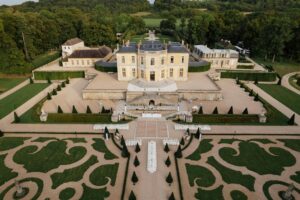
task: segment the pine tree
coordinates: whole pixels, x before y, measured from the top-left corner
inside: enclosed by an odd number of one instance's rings
[[[168,177],[167,175],[166,181],[169,185],[170,186],[173,182],[173,178],[170,172],[169,171]]]
[[[136,197],[133,191],[131,191],[129,196],[129,200],[136,200]]]
[[[20,119],[16,112],[14,112],[14,121],[15,123],[19,123],[20,121]]]
[[[254,100],[255,101],[259,101],[259,96],[260,95],[256,94]]]
[[[233,114],[233,107],[231,106],[228,112],[228,114]]]
[[[279,79],[277,83],[277,85],[281,85],[282,80],[280,76]]]
[[[57,87],[57,91],[61,91],[61,86],[59,84]]]
[[[171,162],[169,156],[168,157],[165,162],[165,163],[168,168],[171,164]]]
[[[195,136],[198,140],[200,137],[200,129],[198,128]]]
[[[172,192],[168,200],[175,200],[175,197],[173,192]]]
[[[181,145],[184,145],[185,143],[183,136],[180,142]]]
[[[218,114],[218,108],[216,106],[214,110],[213,109],[213,114]]]
[[[203,114],[203,109],[201,105],[198,112],[198,114]]]
[[[66,86],[65,82],[62,82],[61,86],[62,88],[66,87]]]
[[[180,145],[179,144],[177,151],[175,152],[175,156],[178,158],[182,158],[182,150]]]
[[[295,114],[293,114],[288,121],[288,125],[295,125]]]
[[[138,143],[137,143],[135,148],[135,152],[138,153],[140,152],[140,148]]]
[[[248,109],[246,107],[242,114],[248,114]]]
[[[86,111],[87,114],[91,114],[92,112],[88,104]]]
[[[63,113],[63,111],[60,106],[58,106],[58,110],[57,113]]]
[[[34,82],[32,78],[32,77],[29,78],[30,84],[33,84]]]
[[[78,113],[75,106],[73,105],[72,109],[72,113],[75,114],[77,114]]]
[[[47,95],[47,99],[50,100],[52,99],[51,95],[48,91]]]
[[[121,141],[122,142],[120,142],[122,146],[126,145],[123,135],[122,134]]]
[[[138,178],[135,172],[135,170],[132,175],[131,180],[133,183],[134,186],[138,181]]]
[[[164,150],[167,154],[170,150],[168,146],[168,143],[166,143],[164,149]]]
[[[140,163],[137,156],[135,156],[134,163],[135,168],[136,167],[140,165]]]
[[[57,93],[56,89],[53,89],[52,93],[53,97],[55,95],[57,95]]]
[[[258,83],[258,78],[256,78],[254,84],[257,85]]]

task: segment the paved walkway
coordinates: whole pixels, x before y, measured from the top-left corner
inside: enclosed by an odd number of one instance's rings
[[[297,89],[291,85],[290,86],[289,79],[290,77],[296,74],[300,74],[300,71],[296,72],[295,72],[287,74],[282,77],[281,85],[284,87],[285,87],[290,90],[294,92],[295,92],[295,93],[300,95],[300,90]]]
[[[5,92],[0,95],[0,100],[10,95],[18,90],[22,88],[30,83],[29,79],[26,80],[22,82],[16,86]]]

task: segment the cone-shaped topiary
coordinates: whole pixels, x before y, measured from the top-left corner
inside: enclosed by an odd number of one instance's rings
[[[47,79],[47,83],[50,84],[52,83],[49,77]]]
[[[51,95],[48,91],[47,95],[47,99],[50,100],[52,99]]]
[[[19,123],[20,121],[20,117],[16,114],[18,113],[14,112],[14,121],[15,123]]]
[[[122,151],[121,154],[123,158],[124,156],[124,158],[129,156],[129,154],[126,144],[122,146]]]
[[[180,145],[179,144],[177,151],[175,152],[175,156],[178,158],[182,158],[182,150]]]
[[[78,113],[75,106],[73,105],[72,109],[72,113],[75,114],[77,114]]]
[[[140,152],[140,148],[138,143],[137,142],[135,149],[135,150],[136,153]]]
[[[168,199],[169,200],[175,200],[175,197],[173,191]]]
[[[168,176],[166,177],[166,181],[170,186],[172,184],[173,180],[173,178],[170,172],[169,172]]]
[[[66,80],[66,84],[69,84],[70,82],[68,78]]]
[[[136,200],[136,197],[133,191],[131,191],[129,196],[129,200]]]
[[[57,95],[57,93],[56,89],[53,89],[52,93],[53,97],[55,95]]]
[[[288,124],[291,125],[295,125],[295,114],[293,114],[288,121]]]
[[[165,162],[165,163],[168,168],[171,164],[171,162],[169,156],[168,157]]]
[[[231,106],[228,112],[228,114],[233,114],[233,107]]]
[[[257,85],[258,83],[258,79],[256,77],[254,84]]]
[[[185,143],[183,136],[180,142],[181,145],[184,145]]]
[[[122,142],[120,142],[122,146],[126,145],[123,135],[122,134],[121,141]]]
[[[91,114],[92,112],[89,106],[87,106],[86,112],[87,114]]]
[[[29,78],[30,84],[33,84],[34,82],[32,78],[32,77]]]
[[[61,91],[61,86],[59,84],[57,87],[57,91]]]
[[[249,109],[245,108],[242,114],[248,114],[248,110]]]
[[[249,96],[254,96],[254,93],[252,88],[250,92],[249,91]]]
[[[63,89],[66,85],[65,82],[62,82],[61,86]]]
[[[170,151],[168,145],[168,143],[166,143],[164,149],[165,152],[168,153]]]
[[[218,114],[218,108],[216,106],[215,109],[214,109],[212,114]]]
[[[201,133],[199,128],[198,128],[196,133],[195,136],[198,140],[200,137],[200,133]]]
[[[138,178],[135,172],[135,170],[132,175],[131,180],[133,183],[134,186],[138,181]]]
[[[58,109],[57,113],[63,113],[63,111],[61,107],[59,106],[58,105]]]
[[[140,165],[140,163],[137,156],[135,156],[134,163],[135,168],[136,167]]]
[[[203,114],[203,107],[201,105],[198,112],[198,114]]]
[[[259,101],[259,96],[260,95],[256,94],[254,100],[255,101]]]

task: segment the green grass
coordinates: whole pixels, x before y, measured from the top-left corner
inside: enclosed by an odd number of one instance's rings
[[[284,87],[279,85],[267,84],[258,84],[258,88],[259,87],[267,93],[292,110],[297,113],[300,114],[300,95],[297,94],[291,91]]]
[[[104,140],[99,138],[94,138],[95,143],[92,144],[92,146],[95,150],[100,152],[103,153],[104,153],[104,158],[107,160],[112,160],[118,158],[118,157],[108,150],[108,149],[105,144]]]
[[[37,80],[48,80],[46,79],[55,80],[66,80],[68,78],[84,78],[85,76],[85,72],[83,71],[35,71],[34,74],[34,79]]]
[[[197,161],[201,159],[201,154],[208,152],[212,149],[213,145],[209,143],[213,140],[209,139],[203,139],[199,144],[196,150],[190,155],[186,157],[186,159],[190,159],[191,160]]]
[[[60,173],[56,173],[52,175],[51,174],[52,183],[53,181],[52,188],[54,189],[61,185],[61,184],[69,182],[76,182],[80,181],[83,177],[84,173],[93,165],[97,163],[98,163],[98,161],[97,157],[93,155],[86,162],[81,165],[77,167],[65,170],[64,171]]]
[[[71,188],[67,188],[63,190],[62,190],[59,195],[59,198],[64,200],[68,200],[72,198],[73,197],[75,193],[75,189]]]
[[[68,153],[66,152],[67,148],[67,143],[64,141],[51,141],[48,145],[37,151],[38,150],[37,146],[31,145],[32,146],[27,146],[17,151],[13,158],[14,162],[24,165],[24,168],[29,172],[47,172],[52,169],[58,168],[61,165],[65,165],[73,163],[83,158],[86,153],[86,149],[83,147],[74,147],[70,149]]]
[[[13,111],[17,108],[36,95],[44,89],[49,86],[48,84],[40,83],[36,83],[34,84],[30,84],[20,89],[14,93],[0,100],[0,119],[1,119]]]
[[[213,190],[206,190],[198,188],[198,192],[195,194],[195,198],[199,200],[224,200],[223,193],[223,185],[222,185],[217,188]]]
[[[30,138],[11,137],[1,137],[0,140],[0,151],[5,151],[11,149],[12,149],[21,145],[24,144],[24,141]]]
[[[211,165],[213,167],[218,170],[222,177],[223,181],[229,184],[238,184],[243,186],[247,188],[251,191],[254,191],[254,185],[255,179],[254,177],[250,175],[246,175],[240,172],[241,171],[236,171],[223,166],[217,161],[216,161],[214,157],[209,157],[207,161],[207,163]]]
[[[240,191],[236,190],[232,191],[231,190],[230,194],[232,198],[232,200],[247,200],[248,199],[246,195]]]
[[[146,25],[146,27],[151,28],[156,28],[160,26],[160,22],[164,19],[162,18],[152,18],[146,17],[148,18],[143,18],[144,21]],[[177,19],[176,23],[176,27],[179,27],[180,23],[180,19]]]
[[[157,36],[161,42],[165,42],[168,43],[169,41],[172,42],[176,42],[174,38],[170,36],[166,35],[158,34],[156,34],[156,38]],[[142,42],[146,40],[145,38],[148,37],[148,34],[144,34],[140,35],[135,35],[130,38],[131,43],[132,42],[136,42],[137,43],[141,41],[142,41]]]
[[[42,66],[51,62],[59,58],[60,56],[60,52],[58,51],[52,51],[48,52],[44,54],[38,56],[31,62],[34,69],[35,68]]]
[[[266,60],[259,58],[254,58],[257,63],[260,64],[268,65],[272,65],[275,71],[281,76],[282,76],[289,73],[297,71],[300,71],[300,63],[295,62],[293,61],[287,60],[283,60],[279,62],[277,61],[273,63],[272,64],[271,60]]]
[[[0,177],[0,186],[6,182],[7,181],[13,178],[17,177],[18,173],[12,171],[12,169],[6,167],[4,161],[4,160],[6,156],[7,155],[0,155],[0,172],[1,170]]]
[[[274,147],[269,148],[270,154],[253,142],[245,141],[241,141],[239,144],[239,153],[233,148],[227,147],[220,149],[219,153],[222,159],[227,162],[234,165],[239,166],[243,166],[250,170],[255,172],[261,175],[268,174],[281,175],[285,167],[292,166],[297,162],[294,156],[285,150],[280,148]]]
[[[22,82],[26,80],[26,78],[0,78],[0,94],[9,90],[16,86]]]
[[[106,186],[105,188],[97,189],[93,189],[89,187],[84,184],[83,185],[83,194],[80,199],[83,200],[103,200],[108,199],[106,198],[110,196],[110,193],[108,192]]]
[[[111,181],[110,184],[112,186],[116,185],[115,184],[117,174],[119,166],[118,162],[114,164],[108,164],[100,166],[93,171],[90,175],[90,180],[92,184],[99,186],[103,186],[107,184],[108,184],[109,180]]]
[[[296,182],[300,184],[300,171],[297,171],[296,174],[291,176],[290,178]]]
[[[283,142],[285,146],[295,151],[296,151],[300,152],[300,139],[277,139],[282,142]]]
[[[190,186],[194,187],[194,183],[198,184],[197,185],[197,186],[204,187],[208,187],[214,184],[215,180],[215,178],[213,174],[210,170],[206,168],[201,166],[188,164],[187,163],[185,164],[186,168],[186,173],[187,171]]]
[[[233,114],[229,115],[225,114],[207,114],[203,115],[199,114],[195,114],[194,116],[193,114],[193,123],[212,124],[257,124],[259,123],[259,119],[257,115],[243,115]]]
[[[295,88],[300,91],[300,85],[297,84],[297,81],[296,76],[298,75],[294,75],[290,77],[288,81],[289,81],[289,84],[293,86]]]

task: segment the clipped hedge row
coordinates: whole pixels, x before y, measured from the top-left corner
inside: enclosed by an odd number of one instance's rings
[[[42,55],[36,58],[32,61],[32,66],[35,68],[42,66],[51,62],[59,58],[60,56],[60,52],[59,51],[52,54],[48,54]]]
[[[206,65],[200,66],[189,66],[188,71],[189,72],[201,72],[208,71],[210,68],[210,64]]]
[[[230,124],[235,123],[239,124],[240,123],[259,123],[259,119],[258,115],[254,115],[244,114],[238,115],[240,114],[196,114],[194,115],[193,116],[193,123],[210,123],[208,124],[219,123],[226,124],[226,123]]]
[[[271,81],[275,81],[276,79],[276,73],[272,72],[259,72],[241,71],[222,71],[221,74],[221,78],[230,78],[242,80],[255,81],[262,81],[266,82]]]
[[[34,76],[35,80],[49,80],[47,79],[54,80],[64,80],[68,78],[84,78],[85,76],[85,72],[83,71],[34,71]]]
[[[47,123],[112,123],[111,120],[111,114],[81,114],[63,113],[50,113],[48,114]]]
[[[97,65],[96,64],[95,69],[102,72],[117,72],[117,66],[110,66],[108,67]]]

